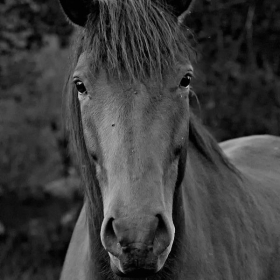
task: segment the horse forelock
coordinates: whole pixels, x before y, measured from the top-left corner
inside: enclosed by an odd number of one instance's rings
[[[80,37],[78,41],[77,54],[84,52],[88,55],[91,68],[94,72],[98,71],[101,67],[107,70],[111,75],[114,73],[120,77],[124,76],[131,79],[142,80],[149,78],[157,78],[162,79],[165,70],[175,66],[178,60],[185,60],[189,61],[195,59],[195,51],[191,46],[189,40],[190,32],[188,28],[177,23],[177,18],[169,12],[167,8],[155,1],[145,0],[132,1],[130,0],[114,0],[112,1],[98,1],[98,8],[90,13],[87,23],[85,28],[81,30]]]

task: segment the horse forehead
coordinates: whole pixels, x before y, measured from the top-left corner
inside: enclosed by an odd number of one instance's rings
[[[170,97],[166,94],[165,98],[161,89],[156,85],[149,85],[139,82],[133,83],[127,82],[121,82],[112,78],[108,79],[106,72],[102,69],[99,73],[98,77],[96,77],[94,85],[94,91],[96,95],[94,104],[95,110],[103,116],[102,121],[103,125],[107,125],[112,122],[112,126],[118,128],[121,123],[122,128],[134,127],[142,128],[147,125],[148,127],[154,117],[161,113],[167,115],[167,113],[162,111],[162,107],[167,107],[169,102]]]
[[[106,123],[110,122],[113,126],[115,120],[123,120],[123,118],[130,117],[134,124],[143,123],[148,127],[155,115],[165,119],[173,112],[178,105],[174,100],[174,88],[176,88],[176,83],[174,80],[188,72],[193,70],[191,63],[177,64],[174,70],[167,74],[163,83],[158,82],[158,80],[151,77],[143,81],[132,81],[129,79],[120,79],[113,75],[103,68],[99,69],[98,72],[92,73],[90,66],[90,57],[84,52],[79,57],[74,73],[74,75],[84,77],[90,86],[91,90],[94,95],[94,109],[96,113],[100,112],[100,118]]]

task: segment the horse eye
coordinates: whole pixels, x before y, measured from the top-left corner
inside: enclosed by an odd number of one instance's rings
[[[75,81],[74,81],[76,88],[79,93],[79,94],[83,94],[83,95],[87,94],[87,91],[84,84],[79,80]]]
[[[191,73],[190,75],[189,73],[185,75],[180,82],[180,87],[187,88],[190,84],[192,78]]]

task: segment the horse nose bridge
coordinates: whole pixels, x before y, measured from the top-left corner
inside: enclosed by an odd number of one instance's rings
[[[131,178],[127,178],[124,180],[117,180],[109,182],[109,187],[107,193],[108,195],[104,196],[103,200],[104,206],[104,211],[105,215],[110,215],[115,218],[120,217],[124,217],[129,213],[132,215],[138,215],[139,213],[142,215],[151,215],[155,214],[162,212],[166,210],[166,199],[164,190],[164,186],[160,178],[156,178],[148,179],[144,177],[137,177]]]

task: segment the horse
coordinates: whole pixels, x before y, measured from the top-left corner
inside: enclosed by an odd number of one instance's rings
[[[194,70],[192,66],[196,53],[189,41],[189,31],[183,23],[194,1],[172,0],[163,1],[149,0],[60,0],[60,4],[67,17],[80,31],[76,36],[76,46],[65,97],[67,125],[74,155],[73,159],[79,168],[83,182],[84,204],[74,230],[61,274],[61,280],[120,279],[124,277],[128,279],[225,280],[280,280],[280,138],[268,135],[245,137],[218,144],[189,107],[190,85]]]

